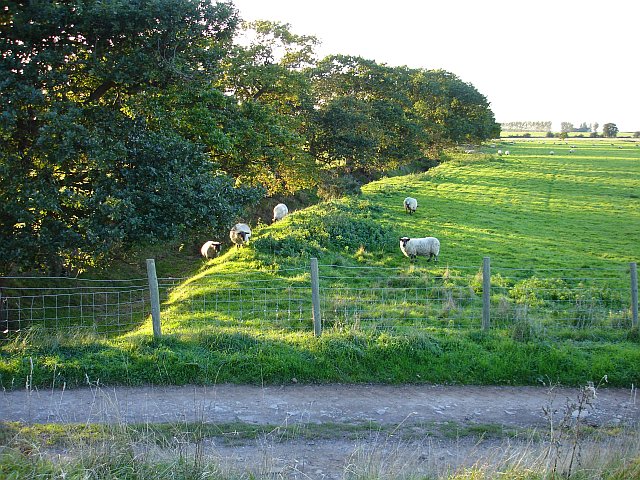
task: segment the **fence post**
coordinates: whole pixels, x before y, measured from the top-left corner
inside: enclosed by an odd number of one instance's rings
[[[490,292],[491,284],[490,261],[490,257],[483,257],[483,293],[482,300],[483,298],[482,321],[482,330],[488,330],[490,326]]]
[[[311,279],[312,301],[313,308],[312,310],[314,329],[314,334],[317,336],[321,336],[322,332],[322,328],[320,304],[319,279],[318,261],[315,257],[311,259]]]
[[[149,285],[152,317],[153,333],[155,339],[161,338],[161,329],[160,312],[159,293],[158,282],[156,273],[155,260],[153,259],[147,259],[146,261]]]
[[[636,262],[630,263],[631,285],[632,327],[637,329],[638,325],[638,283],[637,266]]]

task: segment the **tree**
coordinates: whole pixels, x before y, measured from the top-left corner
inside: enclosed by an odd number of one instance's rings
[[[234,180],[220,173],[200,144],[168,126],[160,113],[176,102],[178,88],[192,90],[210,87],[210,78],[220,72],[219,62],[228,50],[238,19],[230,4],[201,1],[156,0],[108,2],[84,1],[70,2],[9,2],[0,15],[0,103],[2,110],[0,117],[0,228],[0,274],[21,269],[40,269],[57,272],[64,268],[81,269],[98,261],[107,254],[142,240],[174,238],[192,228],[220,228],[231,222],[243,205],[254,200],[259,192],[233,188]]]
[[[574,131],[574,127],[572,123],[568,122],[561,122],[561,133],[566,133]]]
[[[613,123],[607,123],[603,125],[603,136],[608,138],[612,138],[616,137],[619,131],[617,126]]]
[[[449,72],[391,67],[358,57],[334,55],[324,59],[308,72],[312,82],[316,107],[312,119],[311,151],[317,160],[329,168],[340,168],[351,174],[355,172],[370,177],[406,164],[423,156],[429,151],[460,142],[475,142],[494,137],[499,130],[485,97],[473,87]]]
[[[316,37],[292,34],[288,24],[263,21],[244,24],[243,33],[252,40],[245,46],[235,45],[224,60],[224,75],[218,87],[234,97],[235,105],[230,108],[230,116],[220,124],[229,141],[229,149],[213,152],[224,169],[244,183],[265,185],[269,194],[290,194],[314,184],[315,160],[309,155],[306,134],[309,113],[314,108],[310,96],[311,86],[301,69],[315,62],[314,49],[318,42]]]

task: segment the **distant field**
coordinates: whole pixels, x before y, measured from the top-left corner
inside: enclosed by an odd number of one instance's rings
[[[499,265],[513,267],[604,267],[637,260],[640,256],[640,246],[636,238],[640,217],[640,147],[631,144],[583,140],[571,154],[569,144],[558,139],[505,142],[484,150],[489,154],[509,150],[511,155],[499,157],[493,155],[477,158],[461,156],[425,174],[392,178],[372,183],[363,189],[365,197],[384,209],[380,219],[402,234],[417,236],[435,235],[442,239],[441,261],[456,265],[478,264],[482,256],[489,255]],[[411,217],[399,215],[399,208],[405,195],[416,196],[420,206],[416,215]],[[387,264],[398,264],[403,260],[396,255],[388,257]]]
[[[512,132],[510,131],[501,131],[501,138],[518,137],[523,137],[525,134],[533,138],[543,138],[547,136],[547,132],[533,131]],[[590,138],[590,132],[568,132],[568,137],[573,138]],[[634,138],[635,132],[619,132],[616,138]],[[602,140],[610,140],[612,139],[602,138]],[[559,132],[552,132],[556,135]]]
[[[556,139],[502,140],[471,154],[451,152],[448,161],[426,173],[382,179],[365,186],[359,196],[324,203],[296,212],[277,224],[256,226],[249,248],[229,250],[216,259],[200,263],[187,278],[160,280],[165,302],[162,310],[164,338],[153,340],[149,321],[121,336],[97,338],[81,333],[23,334],[1,344],[0,385],[13,389],[28,382],[37,386],[66,383],[68,387],[99,379],[102,383],[159,384],[231,382],[250,383],[325,382],[435,382],[487,384],[535,384],[544,381],[578,384],[608,376],[611,385],[624,386],[640,382],[638,332],[630,328],[629,291],[629,263],[640,260],[640,146],[631,140],[581,140],[574,145]],[[399,236],[436,236],[442,241],[439,264],[428,264],[420,257],[414,266],[398,249]],[[324,332],[320,338],[312,333],[309,258],[319,258]],[[492,258],[492,329],[480,330],[482,257]],[[408,195],[418,198],[418,211],[413,215],[405,214],[402,200]],[[171,260],[166,254],[158,273],[162,277],[172,277]],[[176,263],[184,270],[184,254],[177,253]]]

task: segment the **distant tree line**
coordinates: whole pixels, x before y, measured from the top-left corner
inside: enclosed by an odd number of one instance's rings
[[[88,268],[140,242],[179,238],[198,232],[222,232],[247,209],[266,196],[291,195],[307,189],[334,194],[356,190],[366,181],[410,165],[420,169],[445,146],[462,142],[477,142],[500,135],[487,99],[473,86],[447,71],[391,67],[358,57],[334,55],[318,60],[313,52],[318,42],[315,37],[292,34],[288,25],[271,22],[242,23],[233,4],[189,0],[55,1],[41,2],[7,1],[0,16],[0,274],[36,269],[55,273]]]
[[[515,121],[513,122],[509,122],[501,123],[501,130],[505,132],[547,132],[552,131],[552,121]]]
[[[598,131],[599,125],[596,121],[592,124],[588,124],[585,122],[581,123],[579,127],[575,127],[572,122],[561,122],[561,133],[578,132],[590,132],[594,133]]]

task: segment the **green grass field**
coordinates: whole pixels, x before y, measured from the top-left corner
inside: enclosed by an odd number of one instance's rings
[[[570,143],[548,138],[513,141],[503,140],[474,154],[450,153],[447,162],[423,174],[386,178],[365,186],[360,196],[324,203],[294,213],[276,225],[256,225],[250,247],[226,252],[206,263],[183,252],[165,252],[158,264],[159,277],[172,277],[172,256],[182,272],[192,270],[174,289],[163,289],[163,339],[153,340],[149,320],[122,335],[103,337],[65,331],[55,334],[24,333],[1,343],[0,382],[3,388],[62,385],[70,387],[99,379],[106,384],[264,383],[313,382],[421,382],[487,384],[538,384],[543,381],[577,385],[608,375],[610,385],[627,387],[640,382],[640,353],[637,330],[630,329],[628,264],[640,258],[637,234],[640,216],[640,146],[630,141],[580,140],[571,154]],[[423,257],[412,266],[399,250],[398,236],[437,236],[442,243],[439,265],[427,264]],[[313,336],[308,264],[311,256],[320,259],[325,320],[323,336]],[[497,328],[481,331],[478,306],[481,294],[478,274],[484,257],[490,256],[496,291],[492,293],[492,314]],[[408,195],[418,198],[419,209],[413,216],[404,213],[402,201]],[[563,312],[566,306],[583,308],[565,319]],[[588,284],[589,277],[598,277],[598,284]]]

